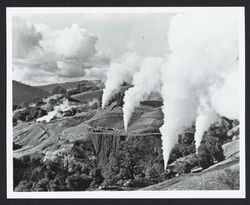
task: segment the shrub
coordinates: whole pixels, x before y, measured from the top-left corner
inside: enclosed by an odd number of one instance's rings
[[[99,185],[100,184],[102,183],[104,179],[101,173],[101,169],[97,168],[95,168],[91,170],[90,175],[93,180],[94,178],[95,183]]]
[[[198,149],[199,163],[202,168],[205,169],[212,165],[213,164],[213,160],[211,154],[207,148],[205,144],[201,144]]]
[[[68,95],[74,95],[80,93],[80,91],[76,88],[69,90],[67,92]]]
[[[52,98],[48,101],[49,104],[54,105],[57,103],[57,100],[56,100]]]
[[[17,192],[30,192],[33,186],[33,182],[25,180],[21,180],[23,181],[20,181],[18,185],[14,190]]]
[[[13,116],[13,122],[12,120],[13,126],[13,127],[17,125],[17,118],[14,118]]]
[[[13,104],[13,111],[14,111],[21,108],[19,105],[15,104]]]
[[[162,155],[159,154],[157,150],[155,150],[151,140],[139,137],[132,137],[127,140],[121,142],[116,150],[112,152],[109,158],[109,162],[104,169],[103,174],[105,178],[104,183],[106,185],[115,185],[122,180],[133,180],[131,181],[142,179],[153,182],[157,182],[161,181],[160,174],[164,171]],[[145,177],[147,172],[147,179]]]
[[[66,178],[66,185],[69,190],[74,191],[82,191],[87,189],[90,186],[92,179],[88,176],[89,175],[76,173]]]
[[[200,165],[204,168],[206,168],[214,164],[214,161],[220,161],[224,160],[224,156],[222,146],[221,140],[218,137],[212,136],[207,133],[203,140],[199,148],[198,149],[198,153],[200,160]]]
[[[160,181],[159,177],[160,179],[160,174],[156,169],[152,167],[153,168],[149,168],[147,169],[145,174],[145,178],[150,180],[153,181],[157,182]]]
[[[64,94],[68,91],[66,89],[60,86],[56,86],[51,92],[53,94]]]
[[[39,107],[34,107],[30,108],[26,108],[25,110],[17,112],[13,117],[13,123],[17,122],[17,120],[25,121],[27,122],[41,117],[47,114],[47,112]]]
[[[26,108],[28,106],[28,102],[22,101],[20,104],[21,109],[22,108]]]
[[[59,176],[55,177],[52,181],[51,179],[48,186],[49,191],[63,191],[67,190],[63,179],[62,177],[57,177]]]
[[[171,151],[169,159],[168,164],[170,164],[175,161],[179,158],[184,157],[193,153],[195,153],[194,133],[194,130],[190,131],[191,130],[187,129],[186,132],[183,133],[178,136],[178,142]],[[190,129],[192,129],[191,127]]]
[[[34,189],[36,191],[48,191],[49,189],[49,182],[50,182],[49,178],[45,177],[47,178],[43,178],[36,183]]]
[[[36,105],[36,106],[40,106],[44,104],[45,104],[45,103],[41,97],[37,96],[35,98],[34,96],[34,101]]]
[[[118,106],[122,107],[124,103],[123,101],[124,95],[125,94],[120,92],[116,94],[109,100],[108,105],[110,105],[114,102],[117,101],[117,106]]]

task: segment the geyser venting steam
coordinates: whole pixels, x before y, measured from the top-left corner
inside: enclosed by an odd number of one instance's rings
[[[134,74],[132,83],[134,86],[125,92],[124,101],[123,112],[123,116],[125,132],[127,132],[127,127],[130,119],[135,108],[136,107],[140,105],[140,101],[147,99],[147,97],[151,94],[156,92],[160,93],[161,91],[161,81],[159,81],[160,77],[160,69],[163,62],[163,58],[157,57],[148,57],[144,59],[143,59],[140,66],[140,70],[138,72]]]
[[[196,151],[198,154],[198,147],[199,147],[202,140],[203,135],[205,131],[209,128],[209,126],[217,120],[217,115],[214,109],[211,108],[203,97],[200,100],[200,105],[198,109],[198,115],[196,118],[196,122],[195,127],[196,131],[194,137],[196,147]]]
[[[167,165],[170,153],[180,134],[185,127],[190,127],[195,121],[196,125],[195,141],[197,149],[200,143],[204,132],[216,119],[217,114],[230,118],[238,118],[239,114],[238,97],[239,99],[238,72],[238,18],[237,13],[183,13],[174,16],[170,23],[168,35],[168,43],[170,50],[165,59],[153,57],[147,57],[142,60],[134,53],[126,53],[119,61],[112,63],[107,73],[107,78],[103,95],[102,104],[103,109],[112,96],[120,90],[120,86],[125,82],[131,83],[135,86],[125,92],[123,112],[124,116],[124,123],[125,131],[127,131],[128,123],[135,108],[143,100],[153,93],[160,92],[163,99],[163,103],[162,110],[164,115],[163,124],[160,130],[162,137],[163,154],[165,166]]]
[[[125,82],[127,83],[131,83],[133,76],[133,75],[139,68],[139,63],[140,59],[138,55],[137,54],[132,52],[133,53],[126,53],[116,62],[112,63],[107,72],[107,79],[105,83],[105,89],[103,90],[102,103],[102,107],[103,109],[112,96],[119,92],[120,90],[121,85]]]
[[[169,157],[171,151],[178,138],[178,134],[186,127],[190,126],[197,116],[197,123],[198,127],[196,137],[200,139],[208,124],[212,121],[210,113],[214,108],[219,114],[221,107],[217,103],[227,105],[230,99],[235,98],[230,90],[224,91],[223,90],[233,86],[238,91],[238,85],[235,80],[231,82],[235,85],[225,86],[225,83],[229,77],[236,78],[238,76],[231,76],[231,73],[238,72],[238,18],[236,13],[186,13],[174,16],[171,21],[168,36],[169,44],[171,52],[168,56],[166,61],[162,67],[161,79],[163,84],[162,91],[162,95],[164,102],[163,108],[164,118],[164,124],[160,129],[162,136],[164,163],[167,164]],[[200,96],[207,96],[208,105],[212,99],[211,110],[207,108],[201,114],[199,110],[203,106],[200,102]],[[229,116],[232,111],[238,113],[238,107],[234,107],[233,110],[224,109],[223,114]],[[228,97],[224,97],[214,96],[214,90]]]

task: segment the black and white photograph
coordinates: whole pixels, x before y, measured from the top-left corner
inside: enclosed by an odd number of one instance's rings
[[[124,197],[139,198],[245,198],[245,74],[244,7],[238,7],[132,7],[94,8],[90,7],[66,8],[20,8],[7,8],[7,101],[8,107],[7,124],[7,193],[9,198],[120,198]]]

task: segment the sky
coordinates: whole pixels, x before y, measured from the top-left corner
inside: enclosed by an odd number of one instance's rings
[[[13,75],[13,79],[32,85],[42,85],[61,82],[80,80],[86,78],[93,78],[97,77],[102,79],[111,63],[114,62],[128,52],[136,52],[140,57],[155,56],[164,56],[168,50],[167,39],[168,26],[173,13],[76,13],[72,14],[68,13],[52,14],[27,14],[14,15],[12,25],[12,37]]]

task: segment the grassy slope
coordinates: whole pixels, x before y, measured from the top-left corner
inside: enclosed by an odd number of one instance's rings
[[[81,93],[74,95],[72,95],[73,98],[80,101],[82,103],[88,103],[88,102],[93,100],[96,99],[97,99],[97,100],[101,98],[103,91],[101,88],[100,90],[90,91]]]
[[[226,179],[224,182],[221,178],[220,180],[221,176],[225,173],[225,170],[238,171],[239,171],[239,162],[239,159],[229,160],[221,162],[221,163],[199,173],[193,174],[185,174],[171,179],[142,189],[143,190],[227,190],[232,188],[227,184]]]
[[[78,84],[83,84],[87,86],[95,86],[101,82],[97,81],[93,81],[83,80],[81,81],[70,82],[62,83],[58,83],[46,85],[40,86],[35,86],[38,88],[44,90],[48,92],[51,92],[55,87],[60,86],[66,89],[71,89],[76,88]]]
[[[23,101],[28,102],[32,102],[34,98],[34,97],[38,96],[40,97],[44,97],[48,96],[48,92],[45,91],[38,88],[23,84],[16,81],[13,81],[13,104],[19,104]]]

